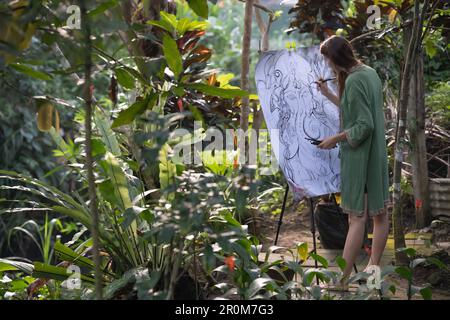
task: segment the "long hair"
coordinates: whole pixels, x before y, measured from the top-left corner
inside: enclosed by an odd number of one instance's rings
[[[348,70],[349,70],[360,62],[356,57],[352,46],[349,41],[342,37],[333,35],[325,40],[320,46],[320,53],[327,57],[329,59],[336,65],[344,69],[346,71],[340,71],[337,75],[338,84],[339,92],[339,97],[342,97],[344,91],[345,85],[345,81],[348,75]]]

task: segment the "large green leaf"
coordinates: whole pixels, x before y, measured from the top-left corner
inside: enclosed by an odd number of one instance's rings
[[[67,246],[58,241],[57,241],[54,246],[55,254],[61,259],[59,260],[72,262],[72,263],[81,267],[86,267],[92,269],[94,269],[94,262],[91,260],[79,254]]]
[[[37,79],[47,81],[52,79],[52,77],[47,73],[41,71],[35,70],[32,68],[22,64],[14,63],[9,65],[11,66],[11,67],[20,72],[27,75]]]
[[[419,290],[419,291],[422,296],[424,300],[431,300],[432,298],[432,291],[430,287],[426,287]]]
[[[162,147],[159,153],[159,158],[160,162],[159,166],[160,172],[159,174],[161,189],[165,189],[171,185],[175,183],[176,169],[175,164],[169,159],[170,145],[166,144],[162,146]]]
[[[64,281],[72,275],[72,273],[69,273],[67,268],[45,264],[40,262],[34,262],[34,269],[32,275],[33,277],[37,278],[52,279],[60,281]],[[80,280],[93,284],[95,281],[93,277],[82,274],[80,276]]]
[[[127,69],[121,67],[114,69],[114,70],[118,83],[123,87],[127,89],[131,89],[135,88],[135,79],[133,76]]]
[[[254,297],[260,290],[264,289],[267,285],[267,284],[275,282],[270,278],[258,278],[254,280],[253,280],[249,287],[248,288],[245,293],[245,299],[250,299]]]
[[[249,93],[243,90],[237,89],[229,89],[216,87],[201,83],[197,83],[193,84],[186,84],[185,87],[194,89],[203,92],[203,93],[211,96],[215,96],[225,98],[231,98],[248,96],[250,94]]]
[[[54,206],[50,208],[54,211],[72,218],[77,221],[82,223],[82,224],[88,228],[92,227],[91,226],[91,220],[89,216],[88,216],[83,212],[79,210],[75,209],[68,208],[63,206]]]
[[[315,260],[320,263],[323,267],[328,268],[328,264],[329,265],[327,260],[323,257],[319,255],[314,253],[310,253],[310,256]]]
[[[187,0],[188,3],[191,9],[199,16],[206,19],[208,18],[208,5],[207,0]]]
[[[22,186],[15,186],[18,188],[22,189],[22,191],[30,192],[41,196],[49,200],[57,205],[64,206],[69,208],[72,207],[79,211],[79,214],[88,219],[90,218],[89,213],[85,211],[84,207],[70,196],[56,188],[45,183],[39,180],[19,174],[15,172],[11,171],[0,170],[0,179],[8,179],[22,182],[35,187],[39,189],[26,188]]]
[[[411,269],[403,266],[402,266],[395,268],[395,272],[401,276],[403,278],[409,281],[412,281],[412,273]]]
[[[166,34],[164,34],[163,39],[163,52],[167,62],[168,66],[172,71],[174,74],[175,78],[179,78],[178,77],[182,71],[182,60],[176,41],[172,38]]]
[[[152,108],[156,101],[157,97],[157,93],[153,93],[141,100],[136,102],[126,109],[121,111],[116,119],[112,122],[111,128],[114,128],[131,123],[137,116],[142,114],[147,108]]]
[[[92,17],[93,17],[104,12],[109,9],[113,8],[114,7],[118,4],[119,0],[110,0],[100,4],[100,5],[93,9],[88,12],[88,15]]]
[[[33,264],[28,263],[20,261],[13,260],[0,258],[0,272],[3,271],[21,271],[27,274],[32,274],[34,268]]]
[[[109,152],[117,156],[121,154],[120,147],[119,143],[114,132],[111,128],[110,121],[105,118],[104,116],[99,113],[94,113],[94,121],[96,126],[100,133],[101,138]]]
[[[114,189],[114,193],[118,200],[116,203],[124,212],[127,209],[132,207],[131,199],[129,194],[128,185],[127,179],[120,163],[116,157],[110,152],[106,152],[104,162],[108,175],[111,179]]]

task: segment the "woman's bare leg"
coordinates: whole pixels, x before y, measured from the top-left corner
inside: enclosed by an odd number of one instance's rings
[[[389,218],[385,211],[383,214],[380,214],[373,217],[374,226],[373,231],[373,237],[371,258],[370,259],[368,265],[379,265],[383,252],[385,248],[388,237],[389,231]]]
[[[343,254],[343,258],[346,262],[346,266],[343,272],[343,280],[347,279],[350,275],[352,271],[353,265],[360,251],[362,246],[365,228],[367,217],[367,195],[365,195],[365,213],[361,216],[349,215],[349,229],[347,235],[344,249]]]

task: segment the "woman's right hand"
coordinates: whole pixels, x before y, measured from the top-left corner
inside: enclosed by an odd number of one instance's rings
[[[338,107],[339,107],[340,101],[339,97],[335,95],[333,91],[329,89],[329,88],[326,82],[324,82],[319,80],[315,83],[317,84],[317,89],[329,100]]]
[[[324,82],[320,80],[319,80],[315,83],[317,83],[317,88],[324,96],[328,97],[330,93],[330,90],[326,82]]]

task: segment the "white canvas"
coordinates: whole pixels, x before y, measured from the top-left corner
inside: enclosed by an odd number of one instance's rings
[[[317,47],[291,50],[270,51],[262,53],[256,67],[255,77],[258,94],[268,129],[279,129],[270,131],[273,150],[278,150],[276,156],[280,166],[297,200],[307,197],[313,197],[340,191],[339,153],[338,146],[330,150],[319,149],[307,139],[311,138],[321,140],[339,132],[339,109],[334,105],[317,90],[317,86],[313,81],[334,77],[331,70],[325,62]],[[328,84],[334,91],[336,89],[331,80]]]

